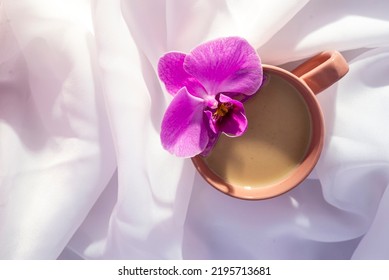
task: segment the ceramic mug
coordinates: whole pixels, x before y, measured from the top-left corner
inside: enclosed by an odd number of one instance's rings
[[[265,80],[258,93],[244,103],[248,124],[248,128],[244,135],[236,138],[222,135],[211,152],[207,157],[199,156],[192,158],[193,163],[198,171],[208,183],[223,193],[237,198],[253,200],[270,198],[283,194],[300,184],[309,174],[317,163],[323,147],[324,135],[324,124],[322,111],[315,95],[332,85],[345,75],[348,71],[348,63],[338,51],[325,51],[310,59],[290,72],[279,67],[268,65],[263,65]]]

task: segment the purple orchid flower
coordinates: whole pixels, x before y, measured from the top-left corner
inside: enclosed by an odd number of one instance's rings
[[[159,59],[158,72],[160,78],[164,83],[168,92],[174,96],[165,113],[161,126],[161,141],[164,148],[176,156],[185,157],[192,157],[199,154],[207,154],[212,148],[220,134],[224,133],[230,136],[241,136],[247,128],[247,121],[243,105],[243,99],[256,93],[262,83],[263,73],[260,59],[253,47],[244,39],[237,37],[228,37],[207,42],[198,46],[188,54],[177,52],[169,52]]]

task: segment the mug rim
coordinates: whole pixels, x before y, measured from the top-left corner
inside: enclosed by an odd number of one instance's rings
[[[203,156],[199,155],[192,158],[192,162],[199,173],[211,186],[227,195],[237,198],[248,200],[257,200],[266,199],[278,196],[294,188],[302,182],[311,172],[319,159],[323,147],[324,139],[324,119],[322,111],[317,99],[311,88],[307,85],[303,79],[286,70],[276,66],[263,64],[264,76],[266,73],[275,74],[288,81],[293,86],[294,86],[303,98],[307,106],[311,120],[311,138],[307,153],[304,158],[294,171],[285,178],[273,184],[265,186],[257,187],[235,186],[225,181],[212,171],[204,161]]]

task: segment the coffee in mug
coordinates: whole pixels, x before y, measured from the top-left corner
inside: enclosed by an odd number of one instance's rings
[[[333,84],[345,75],[348,70],[348,64],[340,53],[336,51],[326,51],[310,59],[291,72],[275,66],[263,65],[265,80],[258,93],[244,103],[248,125],[247,131],[241,136],[236,138],[221,135],[212,151],[205,157],[199,155],[191,159],[195,166],[204,179],[211,185],[220,191],[231,196],[243,199],[262,199],[274,197],[286,192],[295,187],[305,179],[313,169],[319,158],[324,143],[324,123],[322,111],[315,95]]]
[[[209,155],[203,159],[212,171],[228,183],[244,187],[263,187],[277,182],[284,179],[297,168],[307,153],[311,137],[311,118],[305,101],[295,87],[287,81],[276,74],[269,74],[265,77],[266,83],[261,88],[258,93],[245,103],[246,116],[249,120],[246,132],[238,138],[222,135]]]

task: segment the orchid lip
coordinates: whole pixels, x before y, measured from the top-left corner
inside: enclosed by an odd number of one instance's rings
[[[233,104],[229,102],[225,102],[223,103],[219,103],[217,109],[216,107],[216,111],[213,114],[213,118],[217,121],[221,119],[227,115],[232,108],[233,110]]]

